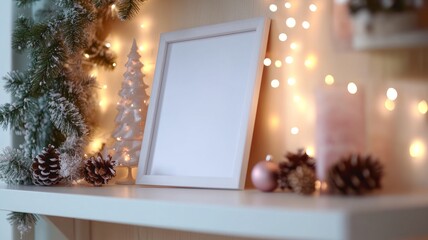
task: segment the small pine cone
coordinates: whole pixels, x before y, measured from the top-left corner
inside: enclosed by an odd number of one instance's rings
[[[338,193],[344,195],[361,195],[381,188],[381,179],[383,175],[383,167],[380,162],[371,158],[371,156],[363,157],[359,155],[353,155],[341,159],[337,164],[333,165],[328,174],[328,180],[329,188],[332,193]]]
[[[112,157],[108,154],[108,159],[104,159],[100,152],[96,157],[92,156],[87,160],[85,162],[85,167],[84,172],[85,180],[89,183],[93,184],[95,186],[100,186],[104,184],[107,184],[109,180],[113,178],[116,174],[115,167],[115,161],[112,161]]]
[[[315,188],[316,176],[315,171],[309,167],[308,167],[304,165],[298,167],[288,175],[288,182],[289,186],[293,192],[295,192],[299,194],[309,195],[315,192]]]
[[[287,188],[291,190],[293,190],[292,189],[288,181],[288,175],[292,172],[298,167],[301,166],[305,166],[314,171],[315,173],[315,160],[307,154],[305,150],[303,149],[299,149],[297,153],[287,153],[285,157],[289,160],[288,161],[284,161],[279,163],[280,170],[279,179],[279,187],[283,190]]]
[[[33,159],[32,168],[31,167],[32,172],[33,182],[36,185],[45,186],[49,186],[57,184],[61,181],[60,172],[60,162],[59,153],[57,149],[52,145],[48,145],[48,147],[43,149],[41,153]]]

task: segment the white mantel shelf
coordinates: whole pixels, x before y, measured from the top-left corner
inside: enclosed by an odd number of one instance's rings
[[[428,192],[414,192],[406,194],[387,194],[359,198],[320,196],[304,197],[289,193],[278,192],[269,194],[251,190],[242,191],[164,188],[146,188],[139,186],[107,186],[98,188],[86,186],[56,187],[10,186],[0,184],[0,210],[27,212],[39,214],[152,227],[236,236],[279,239],[377,239],[401,239],[405,237],[428,235]]]

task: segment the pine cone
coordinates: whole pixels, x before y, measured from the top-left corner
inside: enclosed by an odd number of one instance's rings
[[[304,165],[298,167],[288,175],[288,184],[292,191],[301,194],[309,195],[315,192],[315,186],[316,178],[315,171],[309,167]]]
[[[332,193],[338,193],[344,195],[361,195],[374,190],[381,188],[381,179],[383,175],[383,167],[380,162],[371,158],[371,156],[363,157],[359,155],[352,155],[342,159],[329,170],[328,179],[329,188]]]
[[[285,157],[289,160],[288,161],[280,162],[279,165],[280,169],[279,180],[279,187],[284,190],[284,189],[289,188],[291,191],[292,189],[288,181],[288,175],[292,172],[298,167],[301,166],[305,166],[312,170],[315,176],[315,160],[307,154],[305,150],[303,149],[299,149],[297,153],[287,153]]]
[[[39,155],[33,159],[32,168],[32,172],[33,182],[35,185],[48,186],[54,185],[60,182],[61,179],[60,174],[60,162],[59,153],[57,149],[52,145],[48,145],[48,147],[43,149]]]
[[[84,172],[85,180],[89,183],[93,184],[95,186],[100,186],[104,184],[107,184],[109,180],[113,178],[116,174],[115,167],[115,161],[112,161],[112,157],[108,154],[108,159],[104,159],[100,152],[96,157],[92,156],[87,160],[85,162],[85,167]]]

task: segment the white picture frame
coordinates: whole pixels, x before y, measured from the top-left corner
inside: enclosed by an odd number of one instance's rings
[[[137,184],[165,186],[230,189],[243,189],[244,185],[250,150],[261,80],[270,22],[267,18],[257,18],[201,27],[166,33],[161,35],[155,72],[139,164]]]

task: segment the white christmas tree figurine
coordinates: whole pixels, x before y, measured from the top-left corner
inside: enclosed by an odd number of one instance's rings
[[[149,96],[145,93],[148,86],[143,82],[144,75],[140,69],[144,66],[140,60],[140,56],[137,51],[138,49],[135,39],[134,40],[130,52],[128,55],[128,60],[126,64],[126,70],[122,84],[122,88],[119,94],[121,98],[117,106],[118,114],[115,120],[117,126],[112,136],[116,141],[112,151],[114,151],[113,158],[120,166],[127,167],[128,173],[125,179],[116,181],[119,184],[133,184],[135,181],[132,175],[132,167],[137,166],[141,147],[148,106]]]

